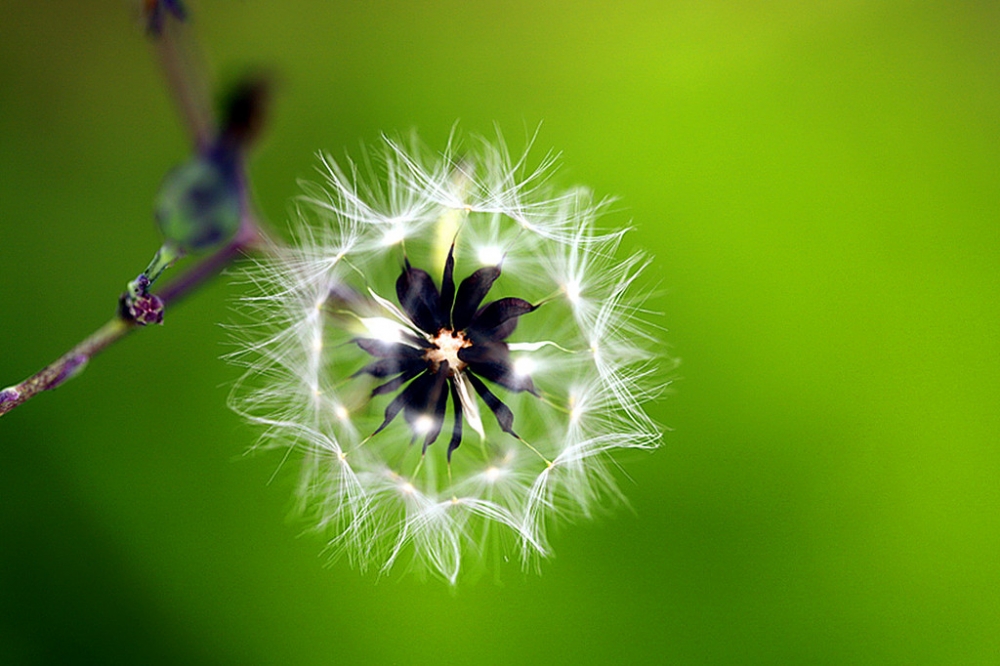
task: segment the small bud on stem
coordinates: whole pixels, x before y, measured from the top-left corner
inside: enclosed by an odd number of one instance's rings
[[[192,67],[193,55],[181,48],[175,28],[182,28],[188,14],[181,0],[143,0],[147,31],[161,56],[161,65],[197,151],[194,157],[167,174],[155,202],[155,218],[165,240],[144,272],[128,284],[127,291],[120,296],[115,317],[44,369],[20,383],[0,390],[0,417],[41,392],[57,387],[81,372],[93,356],[137,328],[162,323],[165,306],[197,289],[246,251],[257,246],[262,234],[251,208],[243,162],[244,151],[259,134],[263,121],[269,87],[262,77],[249,77],[235,86],[223,102],[221,126],[215,126],[197,67]],[[151,286],[170,265],[186,255],[207,253],[212,254],[165,287],[158,296],[150,293]]]

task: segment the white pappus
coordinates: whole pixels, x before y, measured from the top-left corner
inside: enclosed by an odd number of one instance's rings
[[[324,185],[306,185],[291,246],[276,247],[245,272],[253,287],[239,305],[248,323],[235,328],[240,347],[231,357],[247,369],[232,395],[234,409],[265,428],[261,444],[299,449],[303,462],[300,508],[329,537],[331,548],[363,568],[374,566],[386,571],[403,557],[455,584],[468,562],[517,551],[526,563],[550,552],[546,528],[555,520],[589,515],[620,496],[612,469],[616,450],[657,448],[662,435],[644,409],[666,386],[656,327],[650,324],[635,283],[649,260],[639,255],[620,257],[624,229],[601,229],[597,219],[607,206],[582,188],[559,192],[548,184],[554,160],[548,155],[535,170],[526,167],[526,157],[512,159],[500,140],[475,139],[466,151],[454,140],[437,156],[415,142],[385,141],[381,149],[345,166],[323,157]]]

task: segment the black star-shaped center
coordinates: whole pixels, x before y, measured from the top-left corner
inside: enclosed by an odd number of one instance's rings
[[[353,375],[367,374],[379,378],[392,378],[372,390],[372,397],[392,392],[406,385],[386,408],[383,422],[373,434],[380,432],[402,411],[415,439],[424,434],[423,451],[439,437],[450,393],[453,402],[454,426],[447,453],[449,463],[453,451],[460,445],[462,436],[464,381],[468,382],[493,413],[503,431],[517,437],[512,428],[513,413],[484,383],[484,379],[515,392],[527,391],[537,395],[531,377],[515,372],[506,340],[515,330],[519,317],[535,310],[538,306],[516,297],[501,298],[482,305],[484,299],[501,273],[500,265],[479,268],[456,287],[454,280],[454,249],[453,245],[446,259],[440,292],[427,271],[412,267],[407,258],[396,284],[397,298],[402,309],[422,335],[405,333],[399,343],[358,337],[353,342],[376,359]]]

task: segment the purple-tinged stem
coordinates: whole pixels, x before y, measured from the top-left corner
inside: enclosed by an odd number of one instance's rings
[[[260,236],[257,225],[247,216],[236,237],[228,244],[168,284],[157,294],[166,306],[181,299],[203,283],[218,274],[227,266],[242,255],[257,246]]]
[[[0,417],[26,401],[43,391],[55,388],[82,370],[90,358],[138,326],[119,317],[115,317],[56,361],[20,383],[0,391]]]
[[[54,362],[20,383],[0,390],[0,417],[42,392],[56,388],[69,379],[79,374],[93,357],[134,330],[143,327],[137,323],[118,314],[103,326]],[[176,302],[201,286],[224,269],[230,263],[257,244],[259,237],[256,225],[248,215],[241,229],[234,240],[189,270],[165,287],[159,295],[165,305]]]
[[[204,151],[217,139],[216,123],[202,77],[196,51],[188,36],[182,6],[178,3],[171,6],[173,16],[166,16],[151,34],[166,80],[197,151]],[[94,356],[149,321],[138,320],[120,307],[115,317],[54,362],[20,383],[0,390],[0,417],[42,392],[53,389],[80,373]],[[239,172],[240,206],[243,211],[240,228],[233,240],[171,282],[156,295],[164,308],[194,291],[220,272],[242,254],[259,247],[262,236],[259,225],[253,214],[244,167],[240,163]],[[146,2],[147,10],[159,10],[155,4]]]
[[[195,48],[185,34],[189,26],[174,20],[165,20],[161,33],[151,36],[168,89],[172,94],[183,122],[191,137],[198,151],[206,150],[215,136],[215,120],[206,85],[199,73],[203,70]]]

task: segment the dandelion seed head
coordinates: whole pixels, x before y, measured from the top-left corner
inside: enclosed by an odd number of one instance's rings
[[[657,367],[656,343],[633,285],[647,262],[641,257],[618,258],[622,230],[601,230],[596,221],[604,206],[582,188],[558,192],[549,182],[554,160],[550,154],[532,169],[526,155],[513,158],[501,142],[478,140],[460,148],[457,138],[436,155],[411,142],[388,139],[360,163],[323,158],[325,186],[307,186],[294,244],[276,249],[246,272],[254,292],[242,302],[250,324],[236,331],[242,346],[232,357],[248,369],[233,393],[233,407],[264,428],[262,443],[301,451],[300,504],[305,515],[329,538],[330,550],[361,567],[387,572],[403,557],[454,584],[467,564],[492,551],[504,562],[506,551],[484,545],[517,543],[524,563],[549,554],[548,527],[564,517],[588,516],[620,497],[614,475],[616,451],[655,448],[661,435],[644,408],[663,383]]]

